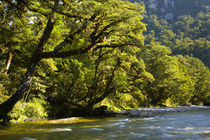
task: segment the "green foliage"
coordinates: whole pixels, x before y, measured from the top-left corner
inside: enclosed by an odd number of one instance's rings
[[[176,57],[171,56],[167,56],[170,54],[170,49],[166,47],[156,44],[149,46],[144,51],[144,53],[142,53],[142,57],[145,61],[147,70],[153,75],[155,80],[150,84],[146,85],[149,86],[145,88],[147,93],[147,97],[151,99],[151,104],[156,105],[164,105],[168,104],[175,105],[179,105],[183,104],[191,99],[192,95],[191,93],[194,89],[194,85],[192,80],[190,76],[188,75],[187,71],[179,62],[176,58]],[[171,103],[168,102],[170,101]]]
[[[96,105],[96,106],[100,106],[104,105],[107,106],[109,111],[115,111],[113,112],[117,111],[133,108],[138,108],[139,106],[140,101],[135,98],[131,95],[127,93],[122,93],[124,94],[120,93],[122,94],[118,94],[115,96],[111,96],[102,101],[101,103],[97,104]]]
[[[144,7],[137,3],[121,0],[99,0],[77,1],[64,1],[58,4],[58,10],[52,10],[54,2],[50,0],[42,1],[38,0],[32,1],[28,0],[26,5],[21,2],[12,1],[12,5],[7,2],[2,2],[0,9],[1,18],[0,29],[0,102],[4,101],[16,91],[24,74],[30,67],[29,63],[37,60],[37,64],[36,68],[33,72],[32,82],[24,94],[25,101],[19,101],[9,115],[15,121],[21,121],[29,119],[38,119],[48,117],[68,117],[78,115],[80,116],[91,115],[91,111],[102,105],[108,106],[108,110],[117,111],[124,109],[152,106],[175,106],[182,105],[186,103],[199,104],[209,104],[209,99],[210,95],[209,90],[210,79],[209,64],[209,54],[208,19],[209,15],[208,12],[200,12],[195,15],[181,15],[172,21],[165,19],[148,6],[147,0],[144,5],[142,1],[138,1],[148,9],[152,10],[144,14]],[[45,42],[41,51],[36,54],[38,44],[42,41],[42,37],[48,20],[54,13],[55,24],[48,40]],[[6,64],[9,59],[9,54],[12,54],[11,66],[6,70]],[[143,33],[146,29],[145,24],[141,21],[144,15],[144,22],[148,24],[144,37]],[[198,59],[193,57],[201,58],[205,65]],[[46,54],[52,54],[48,58]],[[41,58],[45,55],[47,59]],[[178,55],[176,54],[182,54],[187,56]]]
[[[12,111],[8,114],[11,118],[13,123],[14,122],[17,122],[29,120],[34,120],[43,119],[47,117],[48,115],[48,111],[47,113],[48,106],[44,99],[34,98],[32,98],[27,102],[23,100],[24,101],[19,101],[15,106]],[[1,103],[7,99],[9,97],[7,96],[2,96],[0,102]]]
[[[209,52],[210,51],[209,44],[209,26],[208,28],[209,22],[209,7],[205,8],[209,0],[203,0],[202,2],[195,0],[193,1],[185,0],[185,2],[179,1],[171,1],[167,4],[163,0],[159,0],[157,6],[155,1],[153,4],[158,8],[151,8],[155,6],[150,7],[152,2],[144,1],[147,13],[144,17],[144,21],[147,25],[147,32],[145,32],[146,39],[144,43],[149,44],[153,41],[159,42],[161,44],[170,47],[174,56],[179,54],[184,55],[189,55],[200,59],[206,66],[210,66],[209,61],[210,63],[209,57],[210,59]],[[168,13],[172,15],[172,18],[167,18]],[[185,8],[181,8],[183,5]],[[156,10],[158,9],[164,9],[162,10]]]
[[[178,55],[180,56],[177,56],[178,59],[183,65],[187,70],[188,74],[192,77],[190,78],[194,81],[192,81],[194,85],[195,90],[192,93],[193,95],[190,101],[190,102],[194,104],[199,104],[197,105],[204,103],[204,104],[208,104],[210,95],[209,97],[210,74],[209,69],[198,59],[192,57],[186,56],[185,57]]]

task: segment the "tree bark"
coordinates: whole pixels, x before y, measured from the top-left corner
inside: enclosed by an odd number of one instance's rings
[[[13,55],[11,51],[9,51],[8,54],[6,62],[6,68],[5,73],[6,75],[8,71],[13,57]]]

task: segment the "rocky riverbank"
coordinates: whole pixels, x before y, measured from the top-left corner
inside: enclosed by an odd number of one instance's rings
[[[176,112],[193,111],[210,110],[210,106],[196,106],[192,105],[194,106],[188,106],[172,107],[161,107],[145,108],[141,108],[125,110],[121,111],[116,113],[116,115],[120,115],[134,117],[153,117],[153,116],[165,113]]]

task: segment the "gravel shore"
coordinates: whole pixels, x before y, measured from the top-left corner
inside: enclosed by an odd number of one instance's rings
[[[191,105],[193,106],[188,106],[172,107],[161,107],[145,108],[141,108],[125,110],[118,112],[116,113],[119,115],[123,115],[133,117],[152,117],[159,114],[174,112],[178,112],[191,111],[197,111],[206,110],[210,110],[210,106],[197,106]]]

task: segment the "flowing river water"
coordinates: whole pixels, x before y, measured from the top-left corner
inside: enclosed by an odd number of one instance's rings
[[[19,123],[4,127],[0,127],[0,140],[119,140],[159,140],[175,139],[178,140],[186,139],[195,140],[206,140],[210,139],[210,110],[205,111],[200,111],[182,112],[162,114],[153,117],[145,118],[139,118],[117,117],[95,118],[80,118],[59,120],[49,121],[45,121],[25,123]]]

